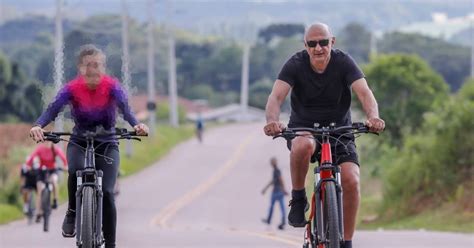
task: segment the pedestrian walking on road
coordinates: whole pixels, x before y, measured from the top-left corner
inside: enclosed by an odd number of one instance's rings
[[[270,159],[270,163],[273,169],[272,180],[262,189],[262,194],[265,194],[266,190],[271,186],[273,186],[270,202],[270,206],[268,212],[267,218],[261,220],[268,225],[272,222],[271,221],[273,213],[273,209],[276,202],[278,202],[280,206],[281,212],[281,224],[277,227],[281,230],[284,229],[286,222],[286,214],[284,202],[284,196],[289,194],[285,189],[283,180],[281,174],[281,172],[277,165],[277,160],[274,156]]]

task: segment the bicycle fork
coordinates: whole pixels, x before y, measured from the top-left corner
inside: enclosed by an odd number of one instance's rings
[[[95,214],[95,242],[97,246],[101,246],[103,241],[102,236],[102,230],[103,208],[103,199],[102,182],[103,174],[102,170],[86,169],[85,170],[76,172],[77,180],[76,203],[76,243],[79,248],[82,244],[81,226],[82,222],[82,207],[83,191],[84,187],[90,187],[94,188],[94,192],[96,193],[95,198],[97,208]]]
[[[333,181],[335,183],[336,189],[337,202],[340,239],[342,241],[344,236],[343,215],[343,206],[342,191],[340,171],[340,167],[329,164],[322,164],[322,166],[315,167],[314,172],[315,176],[314,191],[314,202],[315,204],[314,209],[315,219],[314,228],[312,231],[312,235],[314,238],[315,242],[319,247],[323,248],[322,244],[326,243],[327,239],[326,235],[324,231],[324,225],[323,221],[325,208],[324,210],[325,190],[321,187],[325,187],[325,183],[329,181]]]

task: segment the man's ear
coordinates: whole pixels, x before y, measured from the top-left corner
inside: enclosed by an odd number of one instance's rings
[[[336,38],[334,37],[333,38],[332,36],[331,43],[333,46],[336,42]]]

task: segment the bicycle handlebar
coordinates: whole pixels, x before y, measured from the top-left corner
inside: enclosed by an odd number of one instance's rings
[[[53,143],[57,143],[62,140],[61,136],[73,136],[81,138],[91,138],[102,137],[106,138],[106,137],[118,139],[132,139],[136,140],[141,141],[141,139],[136,137],[137,136],[148,136],[148,134],[144,135],[138,135],[135,130],[131,131],[130,131],[125,128],[115,128],[115,131],[109,131],[93,132],[89,131],[81,135],[74,134],[69,132],[43,132],[44,137],[45,135],[45,140],[52,141]]]
[[[340,136],[351,133],[351,134],[364,133],[370,133],[380,135],[376,132],[370,131],[369,127],[363,123],[359,122],[355,122],[350,126],[342,126],[338,127],[332,126],[319,128],[319,127],[312,128],[302,127],[292,128],[288,128],[284,129],[281,133],[273,137],[273,140],[277,138],[282,137],[288,140],[290,140],[298,136],[302,136],[305,134],[298,134],[298,132],[307,132],[311,133],[314,137],[319,136],[327,135],[333,137],[334,134]]]

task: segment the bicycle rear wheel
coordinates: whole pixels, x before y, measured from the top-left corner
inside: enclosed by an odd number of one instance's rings
[[[339,230],[340,230],[339,225],[339,219],[338,210],[337,197],[335,184],[332,180],[325,183],[324,200],[324,212],[323,225],[327,242],[326,244],[326,248],[340,248],[340,242],[341,240]]]
[[[84,187],[83,190],[82,214],[81,227],[81,238],[82,248],[93,248],[95,243],[94,238],[95,214],[95,191],[93,187]]]
[[[47,186],[42,190],[41,195],[41,207],[43,211],[43,230],[44,232],[48,232],[49,230],[49,222],[51,211],[51,192],[48,187],[49,187],[49,185],[45,185]]]

